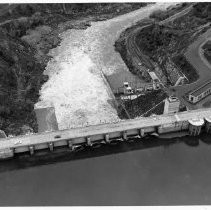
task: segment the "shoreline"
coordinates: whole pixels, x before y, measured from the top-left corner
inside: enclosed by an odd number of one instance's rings
[[[203,133],[198,136],[189,138],[190,136],[185,135],[181,136],[175,136],[175,134],[173,138],[168,138],[162,137],[162,138],[149,135],[141,139],[137,138],[123,142],[118,142],[107,144],[103,144],[100,146],[95,148],[87,147],[83,147],[77,151],[71,152],[68,148],[62,147],[57,149],[52,152],[46,150],[34,152],[36,153],[32,156],[27,153],[19,154],[15,155],[13,159],[1,160],[0,173],[3,173],[9,171],[28,168],[32,167],[48,165],[49,164],[53,164],[70,161],[78,161],[84,159],[95,158],[99,158],[105,156],[135,151],[140,151],[154,148],[159,147],[170,147],[174,144],[179,144],[183,143],[191,147],[195,147],[199,145],[199,141],[207,144],[211,144],[211,141],[204,140],[207,134]]]
[[[43,84],[49,79],[43,73],[48,62],[52,58],[47,55],[49,50],[54,48],[60,44],[59,35],[60,32],[65,31],[71,28],[84,29],[89,26],[90,21],[100,21],[124,14],[143,7],[147,4],[139,3],[134,5],[118,4],[114,4],[114,6],[107,4],[101,5],[100,9],[97,9],[99,4],[95,6],[92,4],[88,10],[86,4],[81,4],[76,8],[72,8],[71,4],[63,5],[59,3],[55,14],[55,8],[50,4],[43,4],[42,6],[38,4],[21,4],[23,5],[14,4],[5,8],[3,16],[2,15],[3,20],[0,24],[0,29],[10,36],[4,36],[0,37],[5,41],[2,43],[3,61],[2,68],[6,69],[9,74],[4,75],[6,78],[11,80],[11,85],[3,82],[6,94],[8,90],[11,93],[12,97],[7,94],[6,99],[2,104],[3,110],[1,108],[2,119],[3,123],[1,129],[5,131],[6,135],[13,136],[23,135],[29,132],[32,133],[37,132],[37,123],[34,111],[34,104],[39,101],[39,91]],[[21,76],[19,76],[20,86],[16,87],[15,81],[12,83],[14,76],[10,75],[11,69],[17,71],[18,75],[19,69],[23,70]],[[16,103],[16,91],[21,97],[22,101]],[[28,67],[30,67],[30,73],[35,79],[28,78]],[[64,5],[68,14],[63,13]],[[10,63],[15,59],[16,66]],[[14,69],[6,65],[13,65]],[[121,6],[120,10],[115,9]],[[19,90],[26,90],[24,93]],[[76,12],[79,8],[80,12]],[[17,113],[21,112],[21,116]],[[7,101],[7,100],[9,100],[9,106]],[[96,10],[96,12],[91,12]]]
[[[64,38],[62,42],[65,48],[62,50],[62,44],[58,47],[51,50],[53,56],[56,61],[52,65],[49,61],[47,68],[49,71],[48,76],[54,75],[52,70],[51,74],[51,65],[53,69],[57,64],[57,72],[64,78],[55,77],[49,80],[42,86],[41,93],[41,100],[47,100],[52,101],[55,106],[56,117],[58,115],[58,122],[60,129],[70,128],[75,126],[67,123],[69,113],[75,125],[78,121],[74,116],[76,111],[73,104],[69,101],[64,101],[62,97],[63,93],[68,99],[73,90],[68,90],[69,87],[60,90],[59,94],[56,91],[56,87],[53,88],[53,84],[55,87],[60,79],[63,85],[66,82],[63,74],[65,68],[61,66],[62,71],[58,71],[61,62],[63,62],[66,68],[77,68],[79,58],[77,53],[81,53],[81,62],[84,63],[85,67],[81,64],[80,70],[83,70],[83,75],[90,71],[89,66],[87,68],[86,62],[94,66],[91,71],[95,74],[98,75],[102,67],[102,71],[105,76],[111,73],[108,71],[119,71],[123,67],[123,71],[126,67],[120,56],[116,52],[111,44],[116,37],[120,30],[128,25],[131,25],[133,21],[142,19],[147,16],[153,11],[162,6],[160,5],[149,5],[131,13],[132,17],[129,12],[126,15],[118,16],[112,19],[102,22],[92,22],[91,26],[84,30],[71,29],[64,32],[62,36]],[[84,123],[93,124],[97,124],[96,120],[92,120],[93,117],[89,118],[89,114],[92,115],[92,110],[84,112],[84,108],[88,110],[89,106],[83,107],[85,108],[79,106],[84,102],[77,99],[75,103],[79,103],[78,107],[80,110],[81,121],[80,125]],[[112,110],[108,109],[107,103],[103,102],[109,114],[104,115],[100,118],[104,121],[110,122],[109,116],[111,115],[111,121],[114,121],[113,118],[118,119],[117,111],[115,108],[115,117],[111,114]],[[74,94],[78,91],[83,94],[83,88],[85,80],[82,86],[78,86],[76,82],[74,88]],[[61,108],[60,103],[56,98],[58,95],[61,95],[60,100],[65,106],[74,107],[65,111],[65,107]],[[110,60],[107,54],[110,49],[111,47],[115,54],[115,58],[118,57],[116,61],[113,56]],[[106,31],[108,28],[112,31],[111,35],[107,39],[103,38],[103,34],[107,36]],[[67,60],[73,64],[65,64],[66,61],[59,60],[61,56],[67,56]],[[69,37],[73,37],[67,43]],[[65,120],[62,112],[65,112]],[[71,71],[67,74],[74,74]],[[87,92],[86,97],[88,98],[89,94]],[[70,52],[66,53],[67,52],[69,47]],[[138,10],[143,11],[141,14]],[[82,59],[90,59],[85,61]],[[79,78],[77,74],[76,80]],[[55,95],[53,95],[53,91],[55,91]],[[85,121],[81,119],[85,117]],[[126,26],[122,23],[127,23]],[[114,28],[115,25],[119,28]],[[88,85],[86,90],[89,90]],[[166,8],[169,5],[165,5]],[[100,87],[100,81],[98,85]],[[91,98],[94,98],[92,94]],[[54,81],[54,84],[51,82]],[[62,53],[58,51],[62,51]],[[94,83],[90,81],[94,85]],[[101,92],[101,88],[99,87]]]

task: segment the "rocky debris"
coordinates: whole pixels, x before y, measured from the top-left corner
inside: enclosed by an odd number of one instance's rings
[[[171,60],[169,57],[168,58],[165,64],[165,68],[167,72],[167,76],[169,79],[171,83],[171,85],[175,85],[175,84],[182,75],[179,71],[179,69],[175,67],[175,65]]]
[[[64,31],[71,28],[80,29],[85,29],[89,27],[90,21],[107,19],[139,8],[147,4],[144,3],[132,4],[128,3],[120,4],[112,4],[108,3],[98,4],[79,4],[74,4],[1,4],[0,7],[1,12],[0,15],[1,20],[0,25],[0,129],[4,130],[7,135],[17,135],[24,134],[27,130],[22,126],[28,126],[30,131],[37,132],[37,125],[34,111],[34,105],[38,100],[39,94],[42,84],[48,80],[48,76],[42,74],[50,58],[48,54],[49,50],[57,46],[60,41],[59,35]]]

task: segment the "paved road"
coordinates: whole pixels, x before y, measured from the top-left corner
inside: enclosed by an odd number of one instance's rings
[[[137,129],[149,127],[153,127],[163,125],[168,125],[177,122],[181,122],[190,120],[195,119],[202,119],[206,117],[211,117],[211,110],[209,107],[208,109],[194,110],[187,112],[182,112],[175,114],[161,115],[154,117],[140,118],[129,120],[121,121],[117,123],[103,124],[96,125],[71,129],[52,132],[48,132],[39,134],[20,136],[12,138],[8,138],[1,140],[0,145],[0,150],[7,148],[15,148],[24,146],[28,146],[45,143],[58,141],[63,140],[68,140],[77,138],[81,138],[95,135],[126,131],[127,130]],[[60,138],[55,138],[55,136],[60,136]],[[18,141],[21,144],[17,144]]]
[[[186,101],[183,97],[185,95],[192,90],[196,88],[207,81],[211,79],[210,69],[209,67],[204,60],[202,56],[200,56],[200,48],[207,39],[210,39],[211,35],[211,29],[205,33],[198,38],[192,45],[190,45],[185,55],[187,59],[193,66],[193,67],[198,71],[200,79],[195,82],[187,85],[174,87],[175,93],[178,98],[190,109],[195,109],[199,108],[195,105],[193,105]],[[135,65],[139,68],[138,63],[145,63],[145,64],[149,69],[153,69],[153,65],[148,57],[141,52],[137,45],[135,41],[136,36],[140,33],[141,29],[142,30],[151,24],[147,25],[146,25],[139,28],[135,28],[130,34],[127,39],[127,48],[131,56],[133,56],[133,57],[135,61]],[[192,5],[187,8],[176,14],[160,22],[160,24],[165,24],[188,13],[192,7],[194,5]],[[170,88],[168,91],[170,94],[173,88]],[[142,67],[140,68],[146,69],[146,67]]]
[[[207,40],[211,38],[211,29],[210,29],[207,31],[198,38],[195,42],[191,44],[185,54],[186,59],[187,59],[192,66],[196,69],[199,75],[199,79],[195,82],[187,85],[182,86],[178,86],[174,88],[176,90],[175,93],[177,97],[179,97],[182,102],[191,109],[195,109],[199,107],[197,105],[193,105],[188,102],[184,100],[183,96],[189,92],[191,91],[210,80],[211,78],[211,69],[207,64],[205,60],[201,54],[201,47]]]
[[[133,58],[136,68],[142,68],[145,72],[147,69],[147,68],[152,70],[153,68],[154,70],[154,66],[150,60],[148,56],[144,55],[138,47],[136,43],[136,38],[140,31],[147,27],[151,25],[152,24],[148,24],[146,25],[141,27],[135,28],[132,30],[127,38],[126,43],[127,48],[128,52]],[[168,18],[164,20],[159,22],[159,24],[165,24],[188,13],[192,8],[193,5],[190,5],[190,6],[175,14]],[[138,64],[140,63],[144,63],[146,65],[140,67]]]

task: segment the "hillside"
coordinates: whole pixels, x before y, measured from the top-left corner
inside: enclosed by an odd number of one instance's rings
[[[156,63],[160,66],[164,73],[168,79],[168,68],[173,65],[175,66],[173,67],[178,69],[184,73],[189,80],[189,83],[195,82],[198,77],[197,72],[192,68],[183,55],[187,48],[198,36],[206,31],[210,27],[211,13],[211,3],[196,3],[188,13],[181,17],[175,19],[175,20],[162,24],[159,23],[160,19],[159,16],[150,16],[155,18],[154,20],[155,22],[148,27],[143,29],[136,38],[136,42],[139,48],[147,55]]]
[[[74,28],[77,29],[84,29],[88,27],[91,21],[103,20],[109,18],[137,9],[146,5],[145,3],[139,3],[135,4],[125,3],[122,4],[118,3],[113,4],[109,3],[102,3],[98,4],[9,4],[0,4],[0,75],[1,73],[0,82],[0,129],[4,130],[7,135],[19,135],[29,132],[37,132],[37,124],[33,110],[34,104],[38,101],[39,95],[39,91],[42,85],[48,78],[42,74],[50,58],[48,54],[49,50],[57,46],[60,43],[59,34],[68,29]]]

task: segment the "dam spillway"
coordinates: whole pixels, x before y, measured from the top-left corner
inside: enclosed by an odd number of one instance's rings
[[[90,22],[90,26],[83,30],[72,28],[65,31],[60,34],[61,41],[59,45],[49,51],[50,59],[43,73],[49,77],[48,81],[42,85],[40,92],[40,100],[38,105],[42,107],[43,103],[50,103],[54,106],[56,116],[58,123],[59,130],[81,127],[86,124],[95,125],[102,123],[99,121],[108,122],[119,121],[118,113],[110,102],[114,96],[112,91],[119,87],[129,78],[133,78],[133,81],[140,81],[140,79],[129,71],[127,66],[122,59],[120,54],[116,51],[114,46],[116,41],[122,32],[137,22],[146,18],[154,11],[158,9],[163,10],[176,3],[158,3],[154,4],[150,4],[138,10],[103,21]],[[103,75],[110,80],[108,85]]]
[[[176,132],[187,131],[191,135],[199,135],[201,131],[201,128],[205,127],[208,132],[210,125],[209,117],[211,117],[211,108],[206,108],[208,109],[192,110],[190,111],[180,112],[173,114],[160,115],[148,117],[122,121],[116,123],[102,124],[84,127],[70,129],[43,133],[9,138],[2,138],[0,141],[0,159],[4,159],[12,157],[17,153],[29,152],[32,156],[36,150],[49,149],[49,151],[53,151],[54,148],[62,146],[66,146],[73,150],[73,146],[84,144],[90,146],[94,143],[101,142],[109,143],[112,139],[121,139],[127,141],[128,137],[139,136],[141,138],[148,134],[156,133],[161,134]]]

